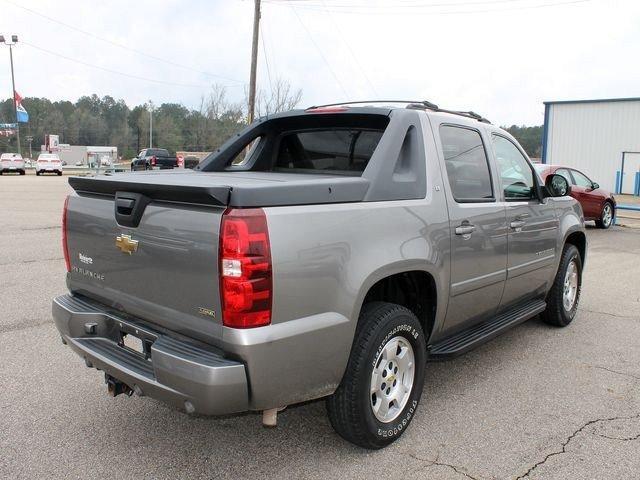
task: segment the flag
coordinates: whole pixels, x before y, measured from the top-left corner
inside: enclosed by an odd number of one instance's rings
[[[27,111],[22,105],[22,97],[17,93],[19,92],[14,91],[14,95],[15,103],[17,114],[17,122],[22,123],[27,123],[29,120],[29,116]]]

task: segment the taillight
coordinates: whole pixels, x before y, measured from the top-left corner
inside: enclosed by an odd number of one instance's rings
[[[157,160],[156,156],[155,155],[151,157],[151,164],[152,166],[156,166]]]
[[[68,249],[67,228],[67,212],[68,208],[69,196],[67,196],[65,200],[64,205],[62,220],[62,244],[64,256],[65,263],[67,272],[70,272],[70,261]]]
[[[248,328],[268,325],[271,321],[272,291],[272,270],[268,230],[265,212],[261,209],[229,209],[224,212],[221,224],[219,253],[220,285],[223,325],[236,328]]]

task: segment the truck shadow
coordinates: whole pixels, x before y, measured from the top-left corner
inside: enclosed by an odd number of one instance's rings
[[[283,476],[323,478],[330,471],[338,472],[352,462],[379,463],[379,453],[366,451],[348,443],[335,434],[326,416],[324,401],[320,400],[293,406],[280,413],[276,429],[266,429],[261,426],[261,414],[254,413],[214,418],[188,415],[148,398],[119,398],[100,401],[100,408],[92,415],[79,415],[87,424],[76,426],[78,430],[96,433],[83,439],[80,449],[86,449],[103,464],[117,463],[126,471],[141,459],[150,469],[144,471],[144,476],[173,478],[180,477],[216,478],[279,477]],[[474,392],[485,379],[505,367],[508,360],[521,353],[527,345],[534,346],[549,328],[534,318],[463,357],[443,362],[429,363],[421,406],[412,425],[403,438],[387,449],[399,452],[414,444],[425,446],[429,444],[432,433],[432,404],[438,409],[447,404],[448,415],[456,415],[456,402],[468,392]],[[82,406],[89,409],[88,399]]]

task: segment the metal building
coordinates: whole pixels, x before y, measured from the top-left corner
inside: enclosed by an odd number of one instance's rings
[[[624,193],[640,195],[640,98],[607,99],[564,101],[545,101],[545,116],[542,147],[542,163],[566,165],[581,170],[601,186],[615,193]]]

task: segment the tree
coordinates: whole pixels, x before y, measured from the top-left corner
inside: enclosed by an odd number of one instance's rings
[[[122,156],[130,158],[141,149],[149,146],[149,113],[146,105],[140,105],[130,108],[122,99],[117,100],[108,95],[101,98],[94,94],[81,97],[74,103],[69,101],[52,102],[45,98],[26,97],[22,102],[30,116],[29,123],[20,125],[21,133],[34,136],[33,146],[36,153],[46,134],[59,134],[61,143],[78,145],[93,145],[116,146]],[[235,103],[228,100],[226,87],[217,84],[212,86],[208,94],[203,96],[198,109],[191,109],[177,103],[163,103],[154,110],[154,146],[166,148],[173,154],[178,150],[205,151],[214,150],[230,137],[245,126],[247,113],[245,103]],[[257,100],[257,112],[262,115],[271,114],[293,108],[300,100],[303,92],[299,89],[294,90],[286,80],[278,79],[269,92],[260,91]],[[11,98],[0,102],[0,123],[14,123],[14,113]],[[0,137],[0,152],[16,151],[15,137]]]
[[[290,110],[296,107],[302,98],[302,89],[293,90],[289,82],[281,78],[277,78],[268,94],[262,89],[258,92],[256,103],[256,109],[258,117],[262,116]]]

